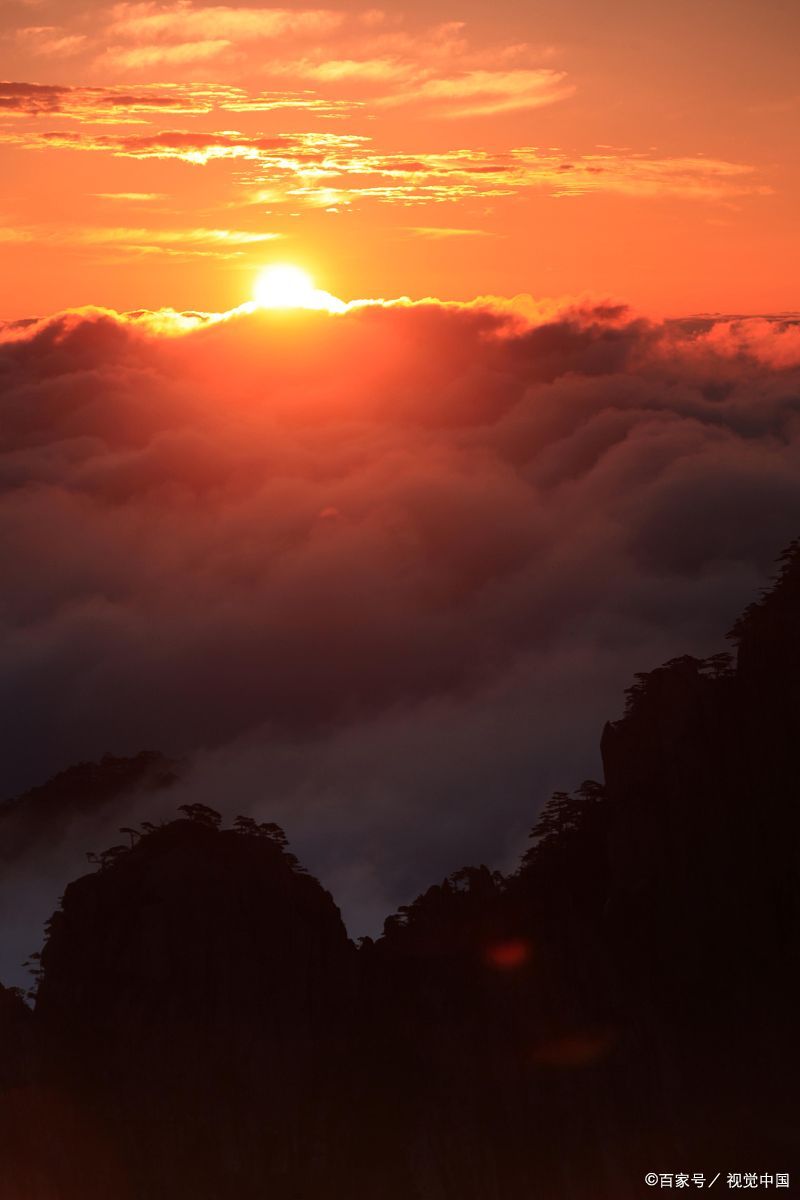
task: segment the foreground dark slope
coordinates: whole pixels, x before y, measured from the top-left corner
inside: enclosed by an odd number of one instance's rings
[[[158,1200],[169,1197],[388,1198],[392,1200],[626,1200],[646,1194],[644,1172],[798,1171],[798,866],[797,748],[800,743],[800,554],[788,553],[777,585],[737,624],[738,661],[680,659],[636,680],[625,717],[603,732],[604,783],[554,797],[535,828],[531,848],[517,873],[507,879],[482,867],[461,871],[388,920],[383,938],[355,952],[331,899],[289,856],[278,829],[243,821],[224,831],[213,813],[196,805],[179,821],[147,830],[103,857],[100,870],[70,885],[50,928],[35,1014],[9,993],[0,993],[3,1200]]]

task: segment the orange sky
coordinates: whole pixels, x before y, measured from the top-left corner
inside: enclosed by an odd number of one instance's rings
[[[71,0],[4,0],[0,14],[0,79],[0,126],[0,317],[18,317],[75,305],[225,309],[249,298],[258,269],[275,260],[306,266],[319,285],[342,297],[407,295],[465,299],[480,294],[611,294],[652,312],[771,312],[796,308],[799,259],[796,60],[800,15],[796,0],[638,0],[407,4],[385,10],[341,2],[317,8],[192,2],[94,3]]]

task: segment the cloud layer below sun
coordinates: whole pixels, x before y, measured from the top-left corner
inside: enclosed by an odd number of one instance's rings
[[[83,310],[4,326],[0,335],[0,540],[4,578],[0,662],[7,741],[3,785],[13,792],[78,759],[151,748],[188,757],[188,775],[168,807],[194,797],[231,812],[249,809],[285,823],[302,857],[336,890],[357,933],[436,875],[467,861],[512,859],[548,790],[573,785],[597,769],[596,744],[602,720],[617,713],[630,676],[677,653],[717,651],[725,628],[768,576],[774,555],[800,528],[800,327],[794,320],[739,319],[659,324],[607,303],[540,304],[524,299],[468,304],[362,302],[338,315],[241,311],[218,315]],[[5,891],[40,872],[50,880],[25,910],[39,918],[91,847],[125,822],[115,812],[104,829],[86,827],[11,872]],[[29,952],[36,939],[28,916],[9,954]],[[153,797],[129,801],[145,816],[157,805]]]

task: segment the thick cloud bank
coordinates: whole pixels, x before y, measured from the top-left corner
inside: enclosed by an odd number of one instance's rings
[[[83,310],[0,330],[0,528],[3,582],[0,680],[5,741],[3,792],[12,794],[76,760],[153,748],[189,759],[188,775],[168,809],[192,795],[227,811],[253,810],[284,822],[299,853],[337,893],[355,933],[433,877],[466,861],[511,856],[549,788],[572,785],[594,770],[600,722],[618,711],[631,674],[679,652],[714,652],[725,628],[768,576],[777,550],[800,530],[800,326],[763,319],[652,324],[609,305],[545,308],[526,301],[513,304],[366,304],[339,315],[240,311],[223,319]]]

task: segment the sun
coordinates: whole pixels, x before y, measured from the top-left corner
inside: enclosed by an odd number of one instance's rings
[[[271,309],[310,309],[340,312],[346,307],[341,300],[327,292],[317,289],[308,273],[296,266],[287,264],[269,266],[258,275],[254,290],[254,300],[259,307]]]
[[[254,291],[255,300],[260,306],[268,308],[282,308],[305,307],[309,299],[313,297],[315,290],[311,277],[300,268],[290,265],[274,265],[264,270],[257,279]]]

